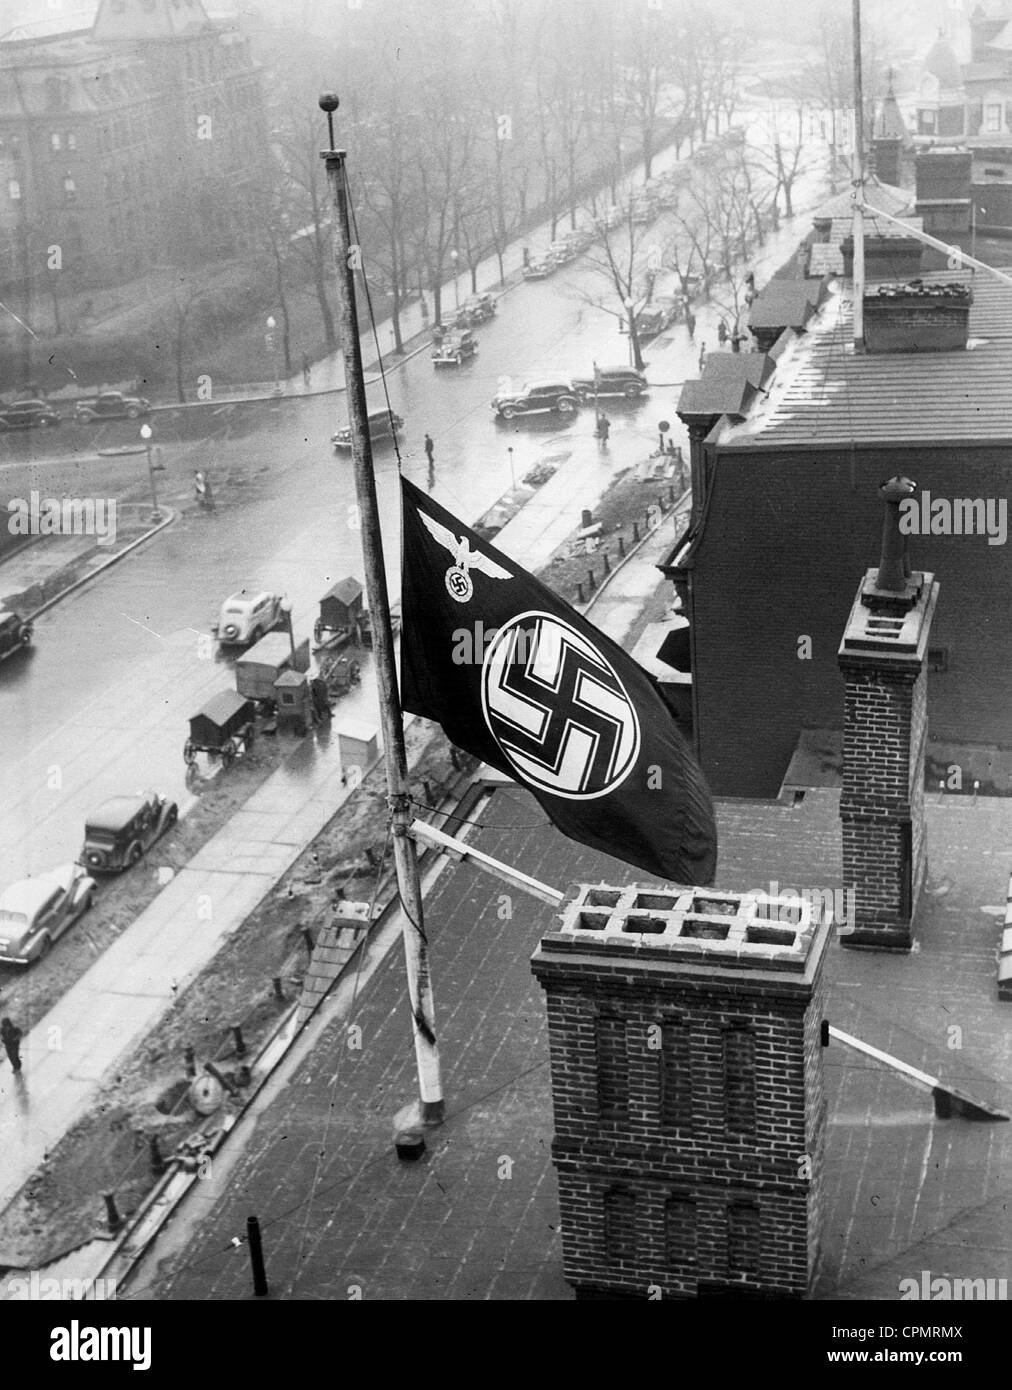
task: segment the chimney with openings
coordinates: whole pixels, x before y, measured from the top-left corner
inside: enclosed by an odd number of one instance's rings
[[[878,569],[869,569],[860,585],[837,656],[846,683],[843,744],[843,786],[841,806],[844,883],[854,890],[855,920],[853,929],[840,937],[844,945],[909,950],[913,942],[913,920],[926,869],[927,852],[924,816],[924,770],[927,729],[927,648],[939,587],[930,573],[911,572],[905,535],[900,532],[899,506],[916,493],[917,485],[907,478],[892,478],[878,490],[886,503],[881,560]]]
[[[809,1291],[817,1254],[823,1205],[823,1157],[826,1117],[821,1038],[826,986],[822,972],[831,925],[819,895],[794,895],[583,885],[563,911],[561,928],[543,937],[531,966],[546,992],[555,1126],[553,1153],[560,1194],[564,1273],[580,1299],[800,1298]]]

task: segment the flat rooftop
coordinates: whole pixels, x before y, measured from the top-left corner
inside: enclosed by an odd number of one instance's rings
[[[969,282],[973,289],[967,348],[956,351],[854,354],[852,287],[837,280],[827,300],[801,332],[783,338],[775,375],[743,421],[720,421],[708,438],[723,448],[806,447],[878,443],[902,445],[1012,441],[1012,289],[985,273],[962,270],[921,274],[923,283]]]

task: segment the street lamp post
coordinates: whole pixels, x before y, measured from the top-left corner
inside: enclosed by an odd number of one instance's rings
[[[453,284],[454,288],[455,310],[459,310],[459,288],[457,275],[458,269],[459,252],[454,248],[450,253],[454,279]]]
[[[267,331],[265,337],[266,345],[271,355],[272,366],[274,377],[274,389],[276,393],[280,386],[277,364],[276,342],[274,332],[276,325],[276,319],[271,314],[266,321],[266,327]]]
[[[140,430],[140,435],[145,448],[152,500],[152,509],[151,520],[156,521],[162,519],[159,511],[152,455],[152,430],[149,424],[145,423]]]
[[[508,446],[507,450],[511,475],[511,481],[512,487],[515,491],[516,486],[516,482],[514,466],[514,460],[513,456],[514,452],[513,446]]]

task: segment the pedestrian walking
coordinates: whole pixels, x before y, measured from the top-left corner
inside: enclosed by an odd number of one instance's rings
[[[607,416],[602,413],[597,417],[597,428],[596,433],[602,445],[607,445],[610,431],[610,422]]]
[[[706,355],[706,350],[707,346],[704,340],[701,345],[698,362],[698,369],[701,374],[704,370]]]
[[[15,1025],[7,1016],[0,1020],[0,1040],[11,1064],[12,1070],[16,1073],[21,1072],[20,1043],[23,1035],[22,1030]]]
[[[424,449],[428,462],[430,470],[434,467],[434,444],[430,435],[427,432],[424,437]]]
[[[686,322],[689,334],[691,339],[694,339],[694,336],[696,324],[696,316],[689,310],[686,315]]]
[[[302,357],[302,373],[304,388],[308,390],[310,386],[311,376],[311,365],[307,354],[304,353]]]
[[[723,346],[729,337],[727,324],[724,318],[720,318],[717,329],[718,345]]]

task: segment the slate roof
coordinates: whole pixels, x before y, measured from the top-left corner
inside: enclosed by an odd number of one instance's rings
[[[950,43],[940,35],[929,51],[922,63],[922,70],[930,73],[937,78],[942,90],[960,88],[962,81],[960,64]]]
[[[912,191],[871,179],[865,184],[865,203],[888,214],[899,215],[913,210],[914,196]],[[852,215],[852,194],[847,190],[826,201],[812,214],[814,223]]]
[[[972,277],[974,301],[970,311],[970,340],[965,351],[853,355],[850,291],[837,291],[808,325],[806,335],[794,337],[781,356],[771,385],[742,423],[723,422],[714,436],[723,447],[815,446],[849,442],[897,444],[1012,440],[1012,289],[983,273]],[[921,276],[925,282],[971,281],[970,271],[943,272]]]
[[[701,378],[684,382],[675,411],[681,414],[716,415],[742,415],[747,411],[757,392],[774,372],[774,361],[766,353],[748,353],[714,352],[707,356]]]
[[[923,230],[923,216],[901,216],[904,227],[900,227],[881,218],[866,214],[864,220],[864,230],[866,238],[902,238],[908,235],[904,228],[908,226],[917,230]],[[853,216],[833,218],[830,226],[829,239],[830,244],[840,244],[853,234]]]
[[[822,280],[802,279],[773,279],[764,287],[751,307],[749,321],[752,328],[803,327],[811,317],[824,291]]]

